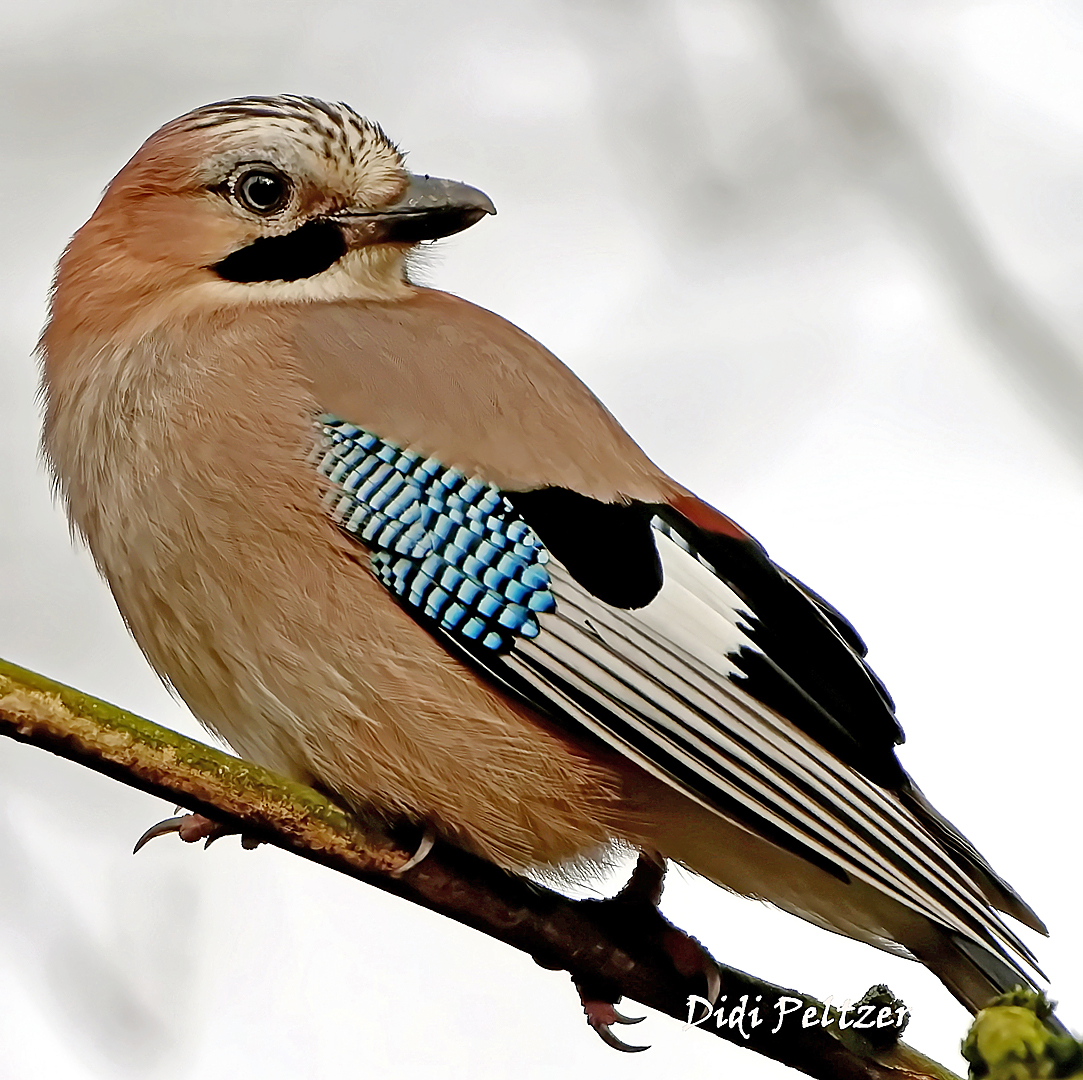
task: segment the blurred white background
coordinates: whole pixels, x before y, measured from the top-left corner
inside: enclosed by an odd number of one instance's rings
[[[1053,938],[1036,946],[1067,1021],[1083,1028],[1083,932],[1078,915],[1083,482],[1083,6],[1063,0],[635,0],[191,1],[5,0],[0,43],[3,167],[0,351],[0,655],[197,736],[200,731],[142,661],[84,551],[73,548],[39,462],[34,347],[54,261],[113,175],[154,128],[190,108],[235,94],[293,92],[345,100],[382,123],[418,170],[463,179],[489,192],[501,214],[434,250],[424,278],[506,315],[552,348],[590,384],[661,464],[758,535],[775,558],[841,607],[864,633],[910,737],[901,757],[927,793],[1048,921]],[[634,1031],[657,1048],[636,1058],[615,1054],[588,1032],[569,981],[476,934],[285,854],[223,841],[207,853],[164,839],[132,859],[131,842],[170,807],[34,749],[0,740],[0,1078],[122,1078],[519,1077],[782,1076],[786,1069],[654,1016]],[[967,1015],[926,971],[673,873],[663,907],[725,961],[837,1002],[886,981],[914,1010],[908,1040],[956,1068]]]

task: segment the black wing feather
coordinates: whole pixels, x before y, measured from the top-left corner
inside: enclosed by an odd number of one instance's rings
[[[579,584],[600,600],[622,609],[638,609],[651,602],[662,586],[662,573],[651,522],[657,516],[747,605],[749,636],[757,647],[733,657],[745,677],[745,688],[758,700],[794,723],[842,760],[876,783],[897,790],[907,781],[893,748],[904,739],[889,696],[863,660],[865,646],[851,625],[825,601],[777,567],[754,540],[712,532],[698,526],[671,506],[633,502],[607,504],[559,487],[517,493],[505,492],[505,497]]]

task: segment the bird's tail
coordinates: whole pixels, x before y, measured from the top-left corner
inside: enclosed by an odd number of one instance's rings
[[[917,959],[927,966],[962,1004],[975,1014],[992,1004],[995,998],[1019,988],[1038,993],[1039,989],[1031,978],[1024,974],[1018,967],[976,942],[959,934],[944,930],[938,932],[938,938],[928,945],[910,948]],[[1044,1022],[1060,1034],[1068,1034],[1068,1029],[1052,1014]]]
[[[1013,917],[1037,932],[1048,937],[1048,930],[1042,921],[1007,882],[1003,880],[958,829],[931,805],[917,786],[908,777],[908,783],[899,793],[900,799],[937,840],[952,859],[971,879],[982,892],[993,907]]]
[[[944,930],[938,933],[934,945],[915,948],[911,943],[910,949],[919,960],[933,971],[958,1000],[974,1013],[987,1006],[994,998],[1018,986],[1037,991],[1032,981],[1016,967],[983,946],[961,935]]]

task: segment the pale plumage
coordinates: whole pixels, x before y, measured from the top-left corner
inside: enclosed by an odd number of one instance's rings
[[[139,645],[200,718],[251,759],[331,790],[356,810],[420,823],[511,869],[550,867],[598,857],[614,842],[658,852],[744,894],[763,897],[820,925],[925,962],[972,1008],[1022,975],[1031,956],[993,909],[1042,924],[912,785],[893,754],[902,732],[853,628],[823,600],[774,566],[753,540],[658,469],[574,375],[533,339],[490,312],[409,282],[403,266],[413,243],[462,229],[493,208],[478,191],[409,174],[381,130],[346,109],[296,97],[225,102],[182,117],[154,135],[119,175],[62,260],[43,348],[47,451],[74,525],[86,538]]]

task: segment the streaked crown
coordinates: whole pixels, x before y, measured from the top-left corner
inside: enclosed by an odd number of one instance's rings
[[[158,317],[151,309],[175,312],[228,303],[354,298],[393,299],[410,295],[405,259],[414,245],[460,231],[495,210],[486,195],[463,184],[407,173],[402,153],[378,125],[346,106],[297,95],[243,97],[203,106],[168,123],[151,135],[109,186],[95,214],[73,240],[59,267],[53,317],[76,324],[114,325],[136,314],[141,324]]]

